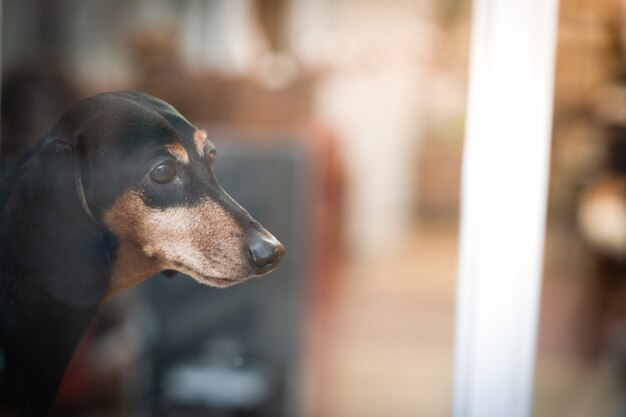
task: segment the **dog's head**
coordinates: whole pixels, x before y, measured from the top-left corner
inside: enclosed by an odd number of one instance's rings
[[[217,156],[216,150],[203,131],[196,129],[169,104],[150,96],[132,91],[100,94],[85,100],[67,112],[38,148],[27,159],[27,164],[39,164],[39,169],[29,170],[29,176],[43,176],[38,182],[47,184],[29,188],[30,201],[19,200],[18,206],[24,215],[48,218],[37,229],[48,227],[45,236],[29,236],[24,243],[32,245],[34,240],[45,239],[57,248],[40,247],[38,257],[54,256],[57,264],[40,274],[55,273],[60,267],[59,277],[43,278],[44,285],[53,295],[72,306],[85,308],[99,301],[102,296],[130,287],[163,270],[176,270],[189,275],[202,283],[218,287],[227,287],[273,270],[286,251],[281,243],[258,223],[220,187],[213,169]],[[40,205],[36,213],[25,214],[23,209],[30,204]],[[66,248],[61,255],[54,253],[59,247]],[[107,253],[94,254],[94,246]],[[49,220],[51,210],[59,215]],[[83,276],[71,276],[76,270]]]

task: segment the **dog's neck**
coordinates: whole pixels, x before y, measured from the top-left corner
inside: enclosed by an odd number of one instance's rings
[[[143,252],[139,246],[129,242],[122,242],[115,252],[111,278],[109,288],[101,304],[106,302],[114,295],[122,291],[130,288],[144,281],[158,273],[164,269],[157,261],[149,257]]]
[[[0,410],[0,414],[6,411],[11,411],[21,415],[43,415],[50,407],[65,370],[82,335],[95,316],[97,309],[75,310],[55,300],[41,287],[29,283],[28,277],[21,277],[21,285],[29,285],[28,291],[19,291],[20,298],[7,300],[4,296],[15,296],[15,294],[3,294],[4,299],[0,300],[0,341],[5,365],[3,374],[0,378],[0,404],[10,410]],[[9,281],[3,272],[2,279],[5,283]]]

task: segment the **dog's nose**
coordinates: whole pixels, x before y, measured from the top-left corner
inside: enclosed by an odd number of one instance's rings
[[[264,237],[256,237],[249,243],[249,254],[252,267],[259,273],[266,273],[276,267],[286,252],[285,248],[279,241],[272,237],[271,239]]]

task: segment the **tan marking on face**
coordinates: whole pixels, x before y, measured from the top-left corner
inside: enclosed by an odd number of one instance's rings
[[[219,287],[226,287],[240,282],[253,275],[247,257],[243,249],[243,232],[232,216],[218,204],[208,198],[194,207],[176,207],[161,209],[147,207],[136,192],[124,193],[105,215],[105,223],[121,242],[113,268],[110,291],[111,294],[134,285],[165,269],[174,269],[189,275],[201,283]]]
[[[166,146],[166,150],[171,154],[180,162],[184,164],[189,164],[189,157],[186,150],[185,149],[182,144],[178,143],[174,143]]]
[[[194,134],[194,143],[199,156],[204,156],[205,151],[208,141],[207,137],[207,133],[203,130],[196,130]]]

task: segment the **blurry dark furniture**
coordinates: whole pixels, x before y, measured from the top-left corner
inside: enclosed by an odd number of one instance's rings
[[[0,172],[5,172],[6,168],[18,159],[25,150],[41,139],[43,135],[51,129],[64,112],[78,101],[80,97],[76,87],[55,65],[45,62],[39,62],[29,65],[24,65],[8,70],[2,79],[2,87],[0,97],[1,118],[0,129]]]
[[[148,346],[152,363],[151,374],[144,378],[152,386],[148,389],[152,414],[160,416],[179,415],[269,416],[276,417],[298,415],[299,333],[305,301],[304,294],[309,276],[307,272],[308,211],[305,151],[294,140],[282,141],[278,144],[244,142],[212,136],[220,151],[216,170],[224,188],[282,241],[288,249],[288,255],[278,269],[268,277],[252,280],[243,285],[224,290],[200,286],[190,278],[180,275],[171,279],[162,276],[154,278],[140,289],[157,326]]]

